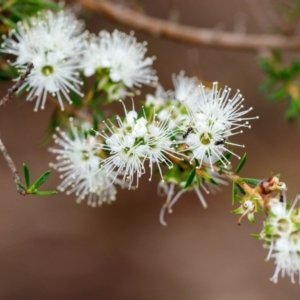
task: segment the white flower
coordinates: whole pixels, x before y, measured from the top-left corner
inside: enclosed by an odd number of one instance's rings
[[[90,76],[94,74],[97,69],[108,69],[110,79],[114,82],[123,82],[129,89],[142,84],[153,85],[157,80],[154,70],[150,68],[155,58],[153,57],[144,57],[147,50],[146,43],[138,43],[132,33],[129,35],[116,30],[111,34],[106,31],[101,31],[97,37],[93,36],[87,46],[84,59],[84,72],[86,76]]]
[[[110,172],[115,171],[117,175],[122,175],[122,181],[127,183],[130,189],[136,177],[136,186],[138,186],[139,178],[145,173],[144,162],[149,161],[150,171],[150,181],[153,173],[153,166],[155,163],[162,178],[162,173],[161,164],[165,164],[168,168],[172,168],[173,164],[169,157],[175,157],[179,159],[180,154],[176,153],[173,147],[176,142],[172,141],[172,137],[176,134],[176,130],[171,131],[168,126],[168,121],[161,122],[156,120],[156,115],[154,109],[151,113],[153,120],[149,121],[146,117],[138,117],[137,113],[134,109],[128,112],[124,105],[125,117],[122,121],[121,117],[117,117],[118,127],[112,126],[105,122],[106,127],[110,133],[109,135],[103,131],[98,133],[103,141],[103,143],[99,144],[99,148],[108,152],[109,156],[103,160],[101,167],[105,168]]]
[[[268,221],[269,230],[272,231],[272,235],[285,236],[289,236],[297,229],[294,224],[291,217],[291,212],[286,209],[286,207],[285,203],[283,203],[279,202],[271,206],[271,214],[269,217],[267,223]]]
[[[87,197],[87,204],[93,207],[100,206],[104,203],[108,203],[109,204],[116,199],[117,190],[114,184],[116,184],[121,185],[122,187],[126,186],[119,180],[115,180],[115,173],[109,173],[104,169],[99,170],[98,168],[94,169],[90,177],[81,176],[81,181],[83,185],[89,186],[89,192],[86,197],[80,197],[76,199],[77,203],[81,203]]]
[[[300,242],[299,235],[292,238],[286,237],[277,239],[273,248],[273,254],[270,256],[275,259],[276,268],[274,274],[270,280],[277,284],[278,280],[278,276],[281,274],[282,278],[286,275],[290,277],[293,284],[295,281],[295,275],[299,277],[299,284],[300,282],[300,258],[299,254],[300,250]]]
[[[158,84],[154,95],[150,94],[147,94],[146,97],[146,106],[154,105],[156,109],[157,109],[165,105],[167,101],[167,100],[171,99],[172,95],[172,93],[164,90],[162,86]]]
[[[163,178],[162,170],[160,165],[165,163],[170,170],[174,166],[170,158],[174,158],[177,160],[183,159],[179,157],[179,153],[173,148],[178,144],[172,140],[172,136],[176,135],[176,130],[170,130],[168,126],[168,120],[160,122],[155,120],[148,124],[148,132],[145,134],[144,139],[145,145],[147,146],[146,155],[145,153],[146,158],[149,162],[150,172],[150,176],[149,180],[151,180],[153,172],[153,165],[156,164],[160,174],[161,178]]]
[[[115,200],[116,190],[112,183],[116,174],[112,173],[109,173],[104,169],[98,172],[101,161],[98,150],[94,148],[95,138],[86,134],[74,127],[72,119],[70,119],[70,124],[72,137],[59,129],[57,129],[60,136],[54,135],[55,142],[60,147],[56,148],[50,148],[49,151],[57,155],[57,163],[51,163],[50,166],[62,173],[61,177],[63,180],[57,188],[62,192],[67,190],[67,194],[75,193],[77,197],[77,202],[82,202],[87,196],[88,200],[88,204],[94,207],[103,203],[101,202],[110,202]],[[115,181],[116,184],[120,184],[120,181]]]
[[[298,195],[290,207],[286,202],[281,202],[276,198],[271,198],[269,202],[270,206],[270,212],[264,224],[264,229],[261,234],[261,236],[266,242],[265,247],[270,249],[266,261],[274,257],[276,268],[273,276],[271,279],[274,283],[278,283],[278,277],[281,273],[282,278],[286,275],[290,277],[292,282],[295,283],[295,275],[299,277],[299,284],[300,282],[300,235],[299,210],[295,208],[300,196]]]
[[[199,86],[197,91],[198,99],[197,105],[192,109],[188,106],[187,107],[190,117],[189,127],[184,129],[187,132],[183,136],[185,142],[188,150],[192,151],[191,160],[198,159],[201,167],[202,163],[208,163],[213,170],[213,164],[218,160],[222,159],[224,166],[230,163],[223,154],[226,151],[238,157],[235,153],[228,149],[228,146],[237,146],[244,147],[243,145],[235,144],[229,141],[230,137],[241,132],[240,127],[250,127],[248,120],[258,118],[245,118],[241,116],[253,109],[242,110],[243,106],[241,103],[244,100],[239,92],[236,93],[232,99],[229,99],[229,95],[230,89],[226,88],[222,91],[218,90],[218,85],[214,82],[212,90],[208,91],[201,85]]]
[[[294,212],[293,210],[299,198],[296,198],[291,208],[288,207],[286,202],[281,202],[276,198],[271,198],[269,201],[270,208],[270,212],[267,219],[265,223],[265,227],[268,234],[269,235],[277,237],[288,237],[300,229],[298,222],[295,222],[294,217],[296,216],[292,215]]]
[[[135,176],[136,178],[136,185],[138,187],[139,179],[145,172],[143,163],[145,159],[145,153],[146,149],[145,146],[140,143],[136,143],[136,139],[133,135],[129,133],[125,135],[121,132],[122,133],[113,133],[110,137],[104,136],[106,144],[99,145],[100,149],[109,151],[110,156],[103,161],[100,168],[106,168],[110,175],[115,169],[117,175],[123,175],[122,182],[128,184],[129,189],[131,188]],[[103,134],[100,135],[103,137]]]
[[[33,63],[34,67],[31,73],[26,79],[21,88],[27,88],[30,92],[27,97],[27,100],[37,99],[34,111],[37,111],[39,107],[44,108],[47,95],[50,94],[58,98],[57,99],[63,111],[63,104],[62,97],[63,95],[70,104],[72,102],[69,95],[70,90],[82,96],[79,88],[81,81],[77,79],[80,66],[80,62],[84,49],[83,47],[86,34],[82,32],[83,25],[69,12],[65,12],[61,11],[57,13],[49,11],[40,14],[36,17],[19,23],[17,30],[13,30],[4,39],[2,52],[9,53],[16,56],[16,60],[13,64],[21,70],[25,69],[27,64]]]
[[[199,126],[193,126],[191,130],[193,133],[186,132],[184,136],[186,145],[187,145],[187,149],[192,151],[192,156],[190,160],[198,159],[201,168],[202,162],[207,163],[213,168],[213,163],[221,159],[222,159],[225,148],[225,140],[223,144],[224,135],[222,136],[222,132],[216,126],[212,126],[206,123]]]
[[[172,77],[172,78],[175,89],[174,93],[174,97],[177,101],[184,102],[184,104],[190,107],[194,106],[196,101],[198,101],[197,88],[197,86],[199,82],[197,78],[195,77],[188,77],[184,76],[184,71],[181,71],[177,77],[174,73]]]

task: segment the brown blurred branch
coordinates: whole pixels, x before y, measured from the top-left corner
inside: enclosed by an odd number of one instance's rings
[[[157,36],[166,37],[175,40],[195,45],[200,45],[226,49],[232,50],[257,51],[266,48],[278,48],[293,51],[300,51],[300,37],[292,36],[288,37],[272,34],[246,34],[234,32],[217,31],[213,29],[207,29],[199,28],[183,25],[169,21],[163,20],[149,16],[107,1],[95,0],[68,0],[70,1],[78,3],[84,8],[102,14],[108,18],[117,22],[131,27]]]
[[[17,192],[23,196],[25,196],[27,195],[25,191],[24,190],[20,188],[18,184],[21,184],[21,180],[18,173],[17,169],[12,159],[8,153],[0,137],[0,149],[4,157],[7,162],[9,168],[10,168],[13,175],[14,182],[17,184]]]
[[[0,101],[0,106],[7,104],[5,103],[12,99],[13,96],[24,82],[26,78],[30,73],[34,66],[31,62],[27,67],[25,73],[21,75],[18,81],[9,89],[8,89],[7,93]]]
[[[27,195],[25,191],[24,190],[20,188],[18,184],[21,184],[21,180],[18,173],[17,169],[12,159],[8,153],[0,137],[0,150],[2,153],[13,175],[14,182],[17,184],[17,192],[23,196]],[[4,105],[10,100],[11,100],[14,95],[23,83],[26,78],[30,73],[34,66],[31,62],[27,67],[25,73],[21,75],[18,81],[9,89],[8,89],[7,93],[0,101],[0,106]]]

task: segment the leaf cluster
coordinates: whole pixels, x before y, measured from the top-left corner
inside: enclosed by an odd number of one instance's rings
[[[63,8],[59,5],[51,1],[41,0],[0,0],[0,34],[6,33],[10,28],[16,28],[16,24],[20,21],[34,15],[40,10],[47,9],[59,10]]]
[[[280,51],[275,50],[271,52],[270,56],[260,58],[259,63],[260,68],[264,71],[267,77],[263,83],[261,84],[260,89],[262,92],[269,93],[268,98],[271,102],[276,102],[286,100],[288,100],[288,107],[285,113],[285,117],[289,120],[293,120],[300,115],[300,84],[299,80],[300,66],[300,59],[293,58],[289,65],[287,67],[284,63]]]
[[[47,171],[42,174],[31,186],[30,181],[30,173],[27,165],[24,162],[23,166],[23,170],[25,181],[26,186],[22,185],[24,184],[18,183],[19,188],[21,188],[27,194],[29,194],[39,196],[46,196],[53,195],[57,193],[56,191],[39,191],[38,188],[47,181],[50,175],[51,171]]]

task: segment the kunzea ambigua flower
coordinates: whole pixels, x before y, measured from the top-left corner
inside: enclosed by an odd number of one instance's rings
[[[279,275],[283,277],[286,275],[290,277],[292,282],[295,283],[295,276],[298,276],[300,284],[300,218],[299,210],[296,206],[300,198],[299,194],[291,205],[286,202],[285,198],[279,197],[272,198],[270,201],[270,209],[262,231],[260,235],[260,239],[264,239],[265,241],[264,247],[269,249],[269,253],[266,259],[274,258],[276,267],[274,274],[270,280],[277,284]]]
[[[98,133],[103,142],[98,145],[99,149],[106,152],[107,156],[101,163],[101,168],[105,168],[110,173],[115,172],[116,176],[121,176],[122,182],[127,184],[130,189],[133,185],[134,180],[136,188],[139,182],[139,178],[145,173],[145,162],[149,163],[150,171],[150,176],[149,180],[151,180],[153,172],[153,167],[157,167],[159,173],[163,178],[163,173],[161,165],[165,165],[169,168],[173,167],[172,159],[179,159],[181,155],[177,153],[175,148],[177,144],[173,137],[177,134],[177,130],[170,130],[168,126],[168,120],[162,121],[157,121],[155,110],[151,109],[147,113],[144,109],[144,115],[140,117],[133,107],[132,111],[127,111],[124,104],[125,117],[121,118],[117,115],[117,120],[118,126],[116,126],[109,121],[104,122],[108,129]]]
[[[229,140],[234,135],[244,132],[240,129],[244,127],[250,128],[248,120],[255,119],[259,117],[253,117],[247,118],[242,116],[252,110],[252,107],[244,111],[242,103],[244,100],[239,91],[230,100],[229,95],[230,89],[226,88],[219,91],[217,83],[213,83],[212,90],[207,90],[203,85],[199,85],[197,90],[198,100],[193,108],[187,107],[189,114],[189,125],[182,126],[181,129],[187,133],[183,135],[183,141],[186,145],[186,150],[190,152],[190,161],[197,159],[199,163],[199,168],[204,163],[209,165],[213,171],[213,164],[217,161],[222,161],[225,168],[230,162],[224,155],[225,152],[230,153],[236,157],[241,158],[228,148],[234,146],[244,147],[245,146],[233,143]]]
[[[49,165],[54,168],[54,169],[62,173],[60,177],[63,179],[58,188],[61,192],[66,191],[67,194],[75,193],[78,204],[87,198],[87,203],[94,207],[105,202],[109,203],[115,200],[116,193],[116,189],[112,183],[123,185],[119,180],[115,180],[115,175],[111,172],[107,172],[105,168],[98,171],[102,160],[100,156],[99,150],[94,147],[96,142],[96,138],[81,128],[75,127],[71,118],[70,121],[70,132],[65,132],[58,128],[58,135],[54,134],[54,140],[58,147],[56,148],[50,148],[49,151],[57,155],[56,158],[57,162]]]
[[[196,77],[186,77],[182,71],[177,75],[173,74],[172,79],[174,86],[174,90],[166,91],[158,84],[156,91],[154,95],[148,94],[146,97],[146,105],[149,106],[151,105],[154,106],[157,112],[157,118],[160,120],[165,120],[168,116],[169,120],[169,124],[170,128],[176,128],[180,124],[185,126],[189,126],[185,121],[189,122],[187,115],[187,111],[186,106],[188,105],[192,106],[192,102],[193,104],[196,100],[196,96],[197,84],[198,81]],[[173,114],[169,115],[171,108]]]
[[[174,90],[173,94],[175,99],[180,102],[184,102],[185,106],[187,106],[191,108],[189,109],[193,109],[197,102],[199,101],[197,93],[197,87],[200,82],[199,81],[197,77],[186,77],[184,71],[182,71],[177,75],[173,74],[172,77],[173,84],[175,89]]]
[[[81,81],[77,78],[84,49],[84,41],[86,37],[86,33],[82,31],[84,25],[79,21],[69,12],[62,11],[55,13],[48,11],[38,14],[37,16],[19,23],[16,30],[11,30],[8,36],[4,38],[1,51],[16,56],[16,60],[12,63],[22,72],[26,69],[26,65],[33,62],[34,68],[31,73],[26,79],[21,88],[25,88],[29,93],[26,99],[30,101],[36,98],[36,104],[34,110],[37,111],[39,107],[44,108],[48,93],[56,97],[62,110],[64,109],[63,102],[63,96],[70,104],[72,101],[69,95],[70,91],[82,96],[80,89]]]
[[[110,81],[104,83],[106,90],[110,89],[110,93],[114,96],[111,100],[116,100],[118,94],[119,98],[127,94],[125,87],[131,89],[135,87],[139,87],[143,84],[150,85],[155,85],[157,81],[157,76],[155,76],[155,72],[151,67],[155,58],[156,57],[145,57],[147,49],[147,43],[138,43],[133,33],[128,34],[116,30],[112,33],[105,31],[101,31],[98,36],[91,36],[86,45],[86,49],[83,61],[84,75],[89,77],[95,73],[101,75],[101,82],[106,79]]]

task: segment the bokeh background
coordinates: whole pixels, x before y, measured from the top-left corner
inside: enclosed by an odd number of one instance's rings
[[[194,192],[185,194],[176,205],[172,215],[166,215],[167,227],[163,227],[158,220],[159,212],[164,199],[156,195],[157,181],[150,184],[146,176],[136,191],[121,190],[115,203],[92,209],[83,203],[77,206],[72,195],[59,194],[51,197],[21,197],[16,191],[11,174],[4,160],[0,157],[0,300],[27,299],[132,299],[175,299],[251,300],[280,299],[298,299],[300,291],[299,284],[291,284],[288,278],[282,279],[276,286],[268,280],[275,270],[273,261],[264,262],[268,251],[262,248],[262,242],[253,239],[249,234],[260,232],[264,216],[258,216],[253,226],[245,219],[241,227],[237,226],[237,217],[229,212],[235,208],[231,205],[230,188],[224,188],[222,193],[215,196],[207,196],[208,209],[204,210]],[[187,46],[176,42],[137,33],[139,41],[147,40],[149,44],[148,55],[156,55],[155,67],[161,82],[166,89],[172,88],[171,75],[185,69],[187,76],[198,76],[208,81],[218,81],[241,91],[246,99],[245,105],[254,107],[252,115],[259,115],[260,119],[252,122],[252,127],[234,140],[247,146],[248,161],[241,174],[246,177],[267,178],[272,172],[281,174],[281,178],[288,186],[288,196],[290,200],[300,192],[299,173],[300,130],[298,121],[289,124],[283,116],[287,103],[270,104],[257,90],[264,77],[257,65],[257,55],[253,53]],[[42,147],[37,144],[45,135],[52,109],[49,103],[45,110],[33,113],[33,104],[22,99],[15,99],[0,109],[0,129],[1,137],[19,169],[25,161],[32,171],[32,177],[40,175],[55,158],[46,150],[50,145]],[[147,14],[164,19],[168,19],[174,3],[179,12],[179,22],[194,26],[232,30],[238,22],[246,23],[247,32],[258,33],[263,31],[248,1],[232,0],[223,1],[185,0],[172,1],[144,0],[144,8]],[[131,28],[112,23],[101,16],[83,13],[87,20],[87,27],[92,31],[120,29],[129,32]],[[59,184],[58,175],[54,170],[45,187],[52,189]],[[274,0],[269,3],[260,14],[270,14]],[[1,96],[10,85],[1,83]],[[237,149],[238,154],[243,155],[243,149]],[[155,92],[148,88],[146,92]]]

